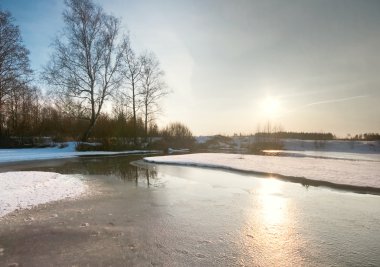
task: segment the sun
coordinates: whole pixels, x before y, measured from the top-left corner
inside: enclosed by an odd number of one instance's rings
[[[274,116],[279,114],[280,106],[280,102],[278,98],[272,96],[268,96],[263,102],[262,107],[264,113],[269,116]]]

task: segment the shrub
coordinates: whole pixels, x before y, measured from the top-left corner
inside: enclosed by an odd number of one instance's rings
[[[177,148],[189,148],[193,146],[195,141],[195,140],[189,128],[183,124],[178,122],[174,123],[172,123],[167,126],[162,132],[163,140],[168,146],[168,147]]]

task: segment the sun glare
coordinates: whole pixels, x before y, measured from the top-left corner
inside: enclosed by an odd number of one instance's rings
[[[280,106],[280,102],[278,98],[274,97],[267,97],[263,102],[262,107],[264,114],[270,116],[274,116],[279,114]]]

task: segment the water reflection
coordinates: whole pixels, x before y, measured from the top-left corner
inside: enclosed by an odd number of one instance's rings
[[[287,215],[287,199],[281,196],[281,192],[283,183],[277,180],[273,179],[264,180],[261,184],[259,188],[259,197],[258,201],[260,202],[261,206],[262,214],[262,218],[263,222],[269,226],[283,224]]]
[[[267,256],[262,258],[261,265],[276,266],[300,266],[303,262],[303,258],[299,252],[304,244],[303,240],[299,236],[297,232],[297,218],[294,216],[295,210],[290,201],[283,193],[284,182],[271,178],[261,180],[257,187],[256,194],[252,195],[250,199],[251,203],[251,207],[247,212],[242,238],[245,240],[245,245],[247,252],[251,258],[256,258],[258,253]]]
[[[65,161],[61,161],[57,164],[53,166],[41,167],[34,167],[29,169],[40,171],[50,171],[65,174],[80,174],[96,176],[100,176],[104,179],[116,178],[126,182],[133,182],[137,185],[145,185],[149,187],[156,184],[157,180],[157,172],[153,166],[144,166],[142,167],[131,163],[142,158],[142,156],[127,156],[123,157],[120,156],[116,157],[85,157],[73,159]],[[23,170],[27,170],[30,168],[26,168]]]

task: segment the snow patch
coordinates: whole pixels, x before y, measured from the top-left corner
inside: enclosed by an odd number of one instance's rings
[[[50,172],[27,171],[11,172],[0,173],[0,217],[1,217],[17,209],[28,209],[40,204],[63,199],[78,197],[86,191],[87,186],[80,176],[75,175],[66,175]]]
[[[143,160],[154,163],[162,163],[186,165],[193,165],[207,167],[218,167],[246,171],[276,174],[291,177],[299,177],[317,181],[329,182],[334,184],[356,186],[365,187],[380,188],[380,166],[379,162],[332,159],[300,157],[281,157],[253,155],[228,154],[218,153],[201,153],[199,154],[173,155],[169,156],[147,157]]]

